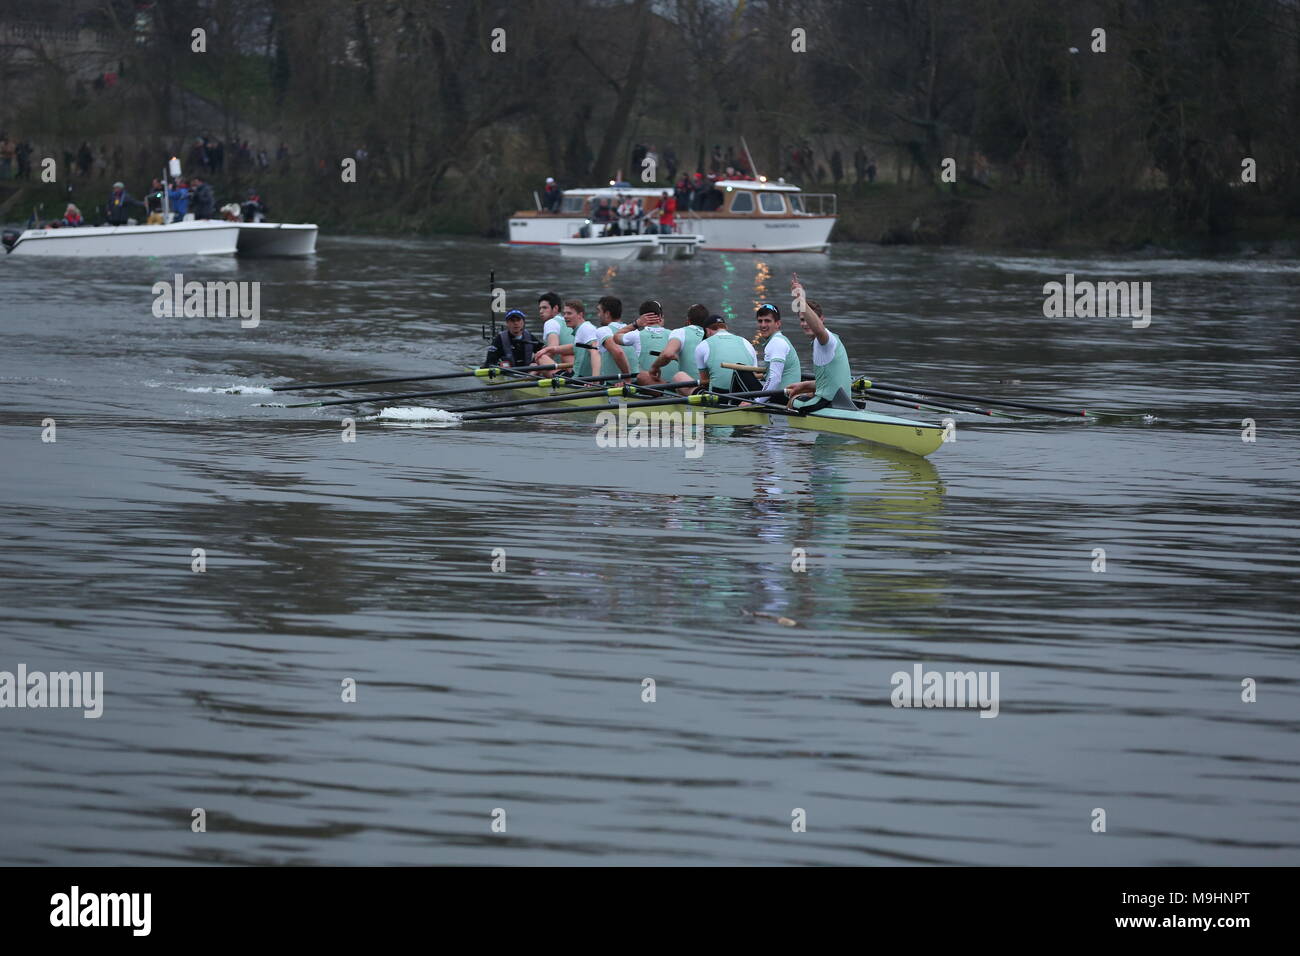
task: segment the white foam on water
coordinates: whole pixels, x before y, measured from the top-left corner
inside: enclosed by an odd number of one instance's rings
[[[266,387],[239,385],[231,385],[224,387],[189,387],[182,390],[192,393],[208,393],[250,395],[269,395],[276,394],[273,389]]]
[[[364,420],[377,420],[386,423],[431,426],[443,426],[461,423],[461,417],[457,414],[441,408],[404,406],[383,408],[375,415],[369,416]]]

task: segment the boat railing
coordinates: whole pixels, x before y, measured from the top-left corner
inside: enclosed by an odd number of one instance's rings
[[[791,196],[792,206],[797,214],[813,216],[837,216],[837,195],[833,193],[807,193],[801,192]]]

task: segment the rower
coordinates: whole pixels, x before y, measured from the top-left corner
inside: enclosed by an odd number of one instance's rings
[[[635,347],[637,351],[637,372],[647,372],[659,353],[665,348],[670,333],[663,325],[663,307],[657,300],[646,300],[639,308],[639,316],[632,325],[626,326],[615,332],[613,339],[616,343],[624,348]],[[675,365],[669,372],[670,376],[678,370]]]
[[[538,314],[543,323],[542,339],[546,348],[573,343],[573,334],[562,319],[561,299],[555,292],[546,292],[538,298]],[[536,363],[544,365],[555,364],[554,360],[548,357],[543,360],[535,356]]]
[[[679,369],[670,375],[670,381],[687,382],[697,380],[699,371],[695,361],[696,350],[705,337],[705,327],[710,316],[707,307],[697,303],[691,306],[687,314],[687,325],[671,332],[667,343],[661,353],[651,365],[648,371],[639,373],[637,379],[638,384],[647,385],[664,384],[663,371],[668,365],[676,363]],[[678,390],[689,395],[690,386]]]
[[[761,387],[765,391],[784,389],[801,381],[801,365],[797,352],[790,341],[782,332],[780,311],[774,304],[764,303],[755,311],[759,337],[764,341],[763,363],[767,366],[767,375]],[[759,402],[773,401],[785,405],[788,399],[784,395],[758,398]]]
[[[597,302],[597,333],[599,348],[595,375],[613,374],[616,369],[625,377],[632,375],[625,350],[613,339],[614,333],[625,325],[621,322],[622,306],[620,298],[612,296],[604,296]]]
[[[597,344],[598,336],[596,326],[586,319],[583,302],[576,300],[569,300],[563,304],[563,320],[570,331],[571,342],[554,346],[548,345],[542,348],[534,357],[536,362],[543,365],[547,359],[554,361],[553,356],[571,356],[573,364],[572,375],[579,378],[592,376],[592,359],[595,349],[584,346]]]
[[[799,382],[786,389],[790,407],[805,414],[826,407],[857,409],[851,398],[852,376],[849,361],[844,347],[839,337],[825,328],[823,308],[816,302],[806,299],[804,288],[796,273],[792,278],[791,287],[796,303],[802,302],[804,307],[799,314],[801,328],[813,341],[814,380]]]
[[[526,315],[522,310],[512,309],[504,316],[505,328],[499,332],[493,340],[487,352],[483,366],[524,367],[533,365],[535,353],[542,348],[544,343],[525,328]]]
[[[757,360],[754,348],[747,340],[728,331],[725,318],[716,314],[708,317],[704,327],[705,339],[696,347],[695,356],[701,392],[706,389],[716,392],[743,391],[758,391],[758,385],[752,374],[723,367],[724,363],[754,366]]]

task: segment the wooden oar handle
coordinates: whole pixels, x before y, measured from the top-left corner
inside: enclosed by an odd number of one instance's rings
[[[768,371],[766,367],[724,362],[720,364],[722,368],[726,369],[756,373],[764,373]]]

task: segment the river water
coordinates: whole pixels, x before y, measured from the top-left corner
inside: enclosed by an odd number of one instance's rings
[[[1005,255],[841,245],[828,256],[703,255],[695,262],[598,265],[487,242],[323,238],[314,261],[0,261],[0,670],[103,672],[102,717],[72,709],[0,708],[0,863],[639,864],[1295,864],[1300,861],[1297,442],[1300,263],[1288,259]],[[368,419],[366,410],[259,407],[269,383],[438,373],[480,360],[490,270],[512,305],[534,313],[537,293],[662,299],[674,327],[695,300],[735,316],[747,335],[756,301],[786,302],[794,269],[847,343],[855,370],[888,380],[1124,414],[1093,421],[957,417],[956,438],[928,459],[780,428],[711,433],[698,459],[671,448],[599,448],[589,414],[450,426]],[[153,283],[183,277],[260,282],[260,325],[244,329],[237,318],[155,317]],[[1044,318],[1044,282],[1086,278],[1151,282],[1150,327],[1122,318]],[[916,668],[998,674],[997,717],[973,709],[892,707],[893,675]]]

